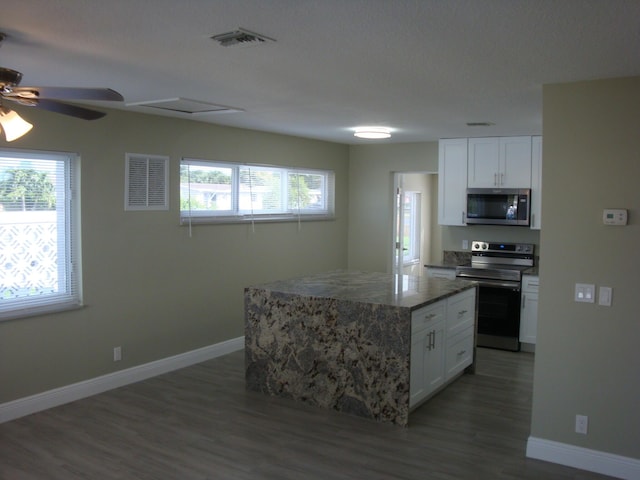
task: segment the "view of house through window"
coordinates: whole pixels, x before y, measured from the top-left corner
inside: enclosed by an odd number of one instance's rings
[[[270,166],[258,166],[221,163],[187,159],[182,159],[180,171],[180,204],[182,220],[228,221],[288,219],[329,217],[333,216],[333,197],[334,183],[333,172]]]
[[[79,245],[76,241],[77,220],[74,215],[74,203],[72,191],[76,158],[67,154],[0,151],[0,320],[74,307],[80,303],[79,290],[79,263],[76,258],[79,252]]]

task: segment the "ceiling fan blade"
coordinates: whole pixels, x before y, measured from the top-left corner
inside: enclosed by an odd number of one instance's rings
[[[108,88],[86,88],[64,87],[15,87],[11,89],[11,96],[19,96],[25,98],[31,98],[69,100],[87,100],[110,101],[123,101],[124,99],[120,93]]]
[[[34,99],[31,106],[53,112],[67,115],[86,120],[93,120],[98,119],[106,115],[106,113],[77,106],[71,105],[54,100],[44,99]]]

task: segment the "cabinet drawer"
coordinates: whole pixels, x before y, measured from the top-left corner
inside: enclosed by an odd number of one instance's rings
[[[445,363],[446,375],[446,380],[458,374],[473,362],[474,338],[474,327],[470,327],[447,341],[446,350],[446,359]]]
[[[446,305],[444,301],[441,301],[434,304],[426,306],[412,312],[411,319],[411,331],[412,335],[429,327],[435,322],[440,321],[445,319],[445,315]]]
[[[475,289],[472,289],[456,295],[448,299],[447,312],[447,338],[450,338],[469,327],[473,327],[475,320],[475,306],[476,302]]]
[[[523,275],[522,280],[522,291],[530,293],[538,293],[539,287],[539,277],[530,275]]]

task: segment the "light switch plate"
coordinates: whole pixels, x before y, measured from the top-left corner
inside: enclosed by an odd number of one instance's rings
[[[575,286],[575,296],[574,298],[576,302],[595,303],[595,285],[591,284],[583,284],[577,283]]]
[[[611,287],[607,287],[601,286],[600,288],[599,286],[599,291],[598,304],[602,306],[611,306],[612,298],[612,289]]]

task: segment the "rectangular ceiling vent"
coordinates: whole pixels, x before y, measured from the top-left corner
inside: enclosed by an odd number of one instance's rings
[[[147,107],[174,112],[189,114],[212,114],[229,113],[242,112],[243,110],[238,108],[215,104],[207,102],[178,97],[167,99],[128,103],[127,106],[140,106]]]
[[[211,36],[211,39],[218,42],[222,46],[226,47],[237,46],[254,46],[269,42],[275,42],[274,39],[240,28],[237,29],[237,30],[221,34]]]

